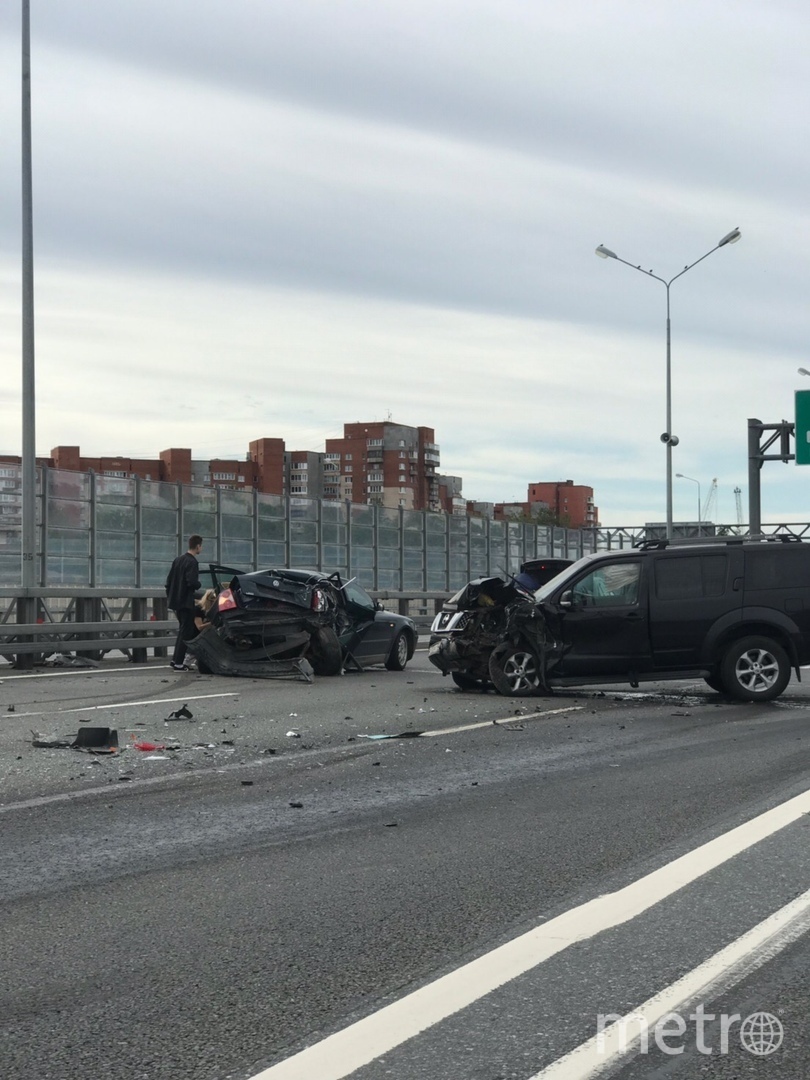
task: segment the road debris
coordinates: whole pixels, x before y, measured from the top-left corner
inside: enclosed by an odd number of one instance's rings
[[[165,719],[166,721],[191,720],[194,714],[189,710],[187,704],[183,704],[180,708],[172,712]]]
[[[118,730],[107,727],[90,727],[79,729],[74,737],[49,736],[32,730],[32,747],[53,749],[60,748],[68,748],[94,754],[118,753]]]

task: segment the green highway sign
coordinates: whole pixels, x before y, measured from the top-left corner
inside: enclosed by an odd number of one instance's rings
[[[810,465],[810,390],[795,391],[795,464]]]

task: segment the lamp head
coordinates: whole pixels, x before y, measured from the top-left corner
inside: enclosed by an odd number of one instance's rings
[[[595,252],[599,257],[604,258],[612,258],[616,259],[617,255],[612,251],[604,246],[600,244],[595,250]]]
[[[798,369],[798,373],[802,375],[809,376],[810,376],[810,370],[807,369],[803,367],[799,367]]]
[[[721,239],[718,245],[720,247],[730,244],[736,243],[741,238],[741,232],[739,228],[735,228]]]

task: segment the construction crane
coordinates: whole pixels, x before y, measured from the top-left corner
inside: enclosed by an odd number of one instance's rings
[[[743,525],[743,516],[741,496],[741,490],[739,486],[734,488],[734,492],[736,508],[736,522],[738,526]]]
[[[717,478],[713,478],[712,480],[701,511],[701,521],[707,522],[711,520],[710,516],[714,511],[717,499]]]

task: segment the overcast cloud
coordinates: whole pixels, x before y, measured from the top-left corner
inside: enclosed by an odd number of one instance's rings
[[[321,450],[346,421],[383,419],[435,428],[443,472],[462,476],[468,499],[521,500],[532,481],[568,479],[593,486],[603,524],[631,524],[664,518],[665,289],[625,266],[593,257],[597,243],[668,280],[739,225],[742,242],[717,251],[672,286],[674,469],[700,481],[703,496],[718,477],[716,520],[735,521],[735,485],[747,510],[747,418],[788,419],[808,356],[810,8],[799,2],[572,0],[188,0],[120,2],[31,0],[38,453],[77,443],[85,453],[154,456],[168,446],[191,446],[196,457],[243,456],[251,439],[279,435],[290,449]],[[5,374],[0,392],[1,452],[20,453],[20,3],[0,7],[0,344]],[[762,469],[764,519],[810,521],[810,471],[780,462]],[[695,517],[696,485],[675,479],[675,517]]]

